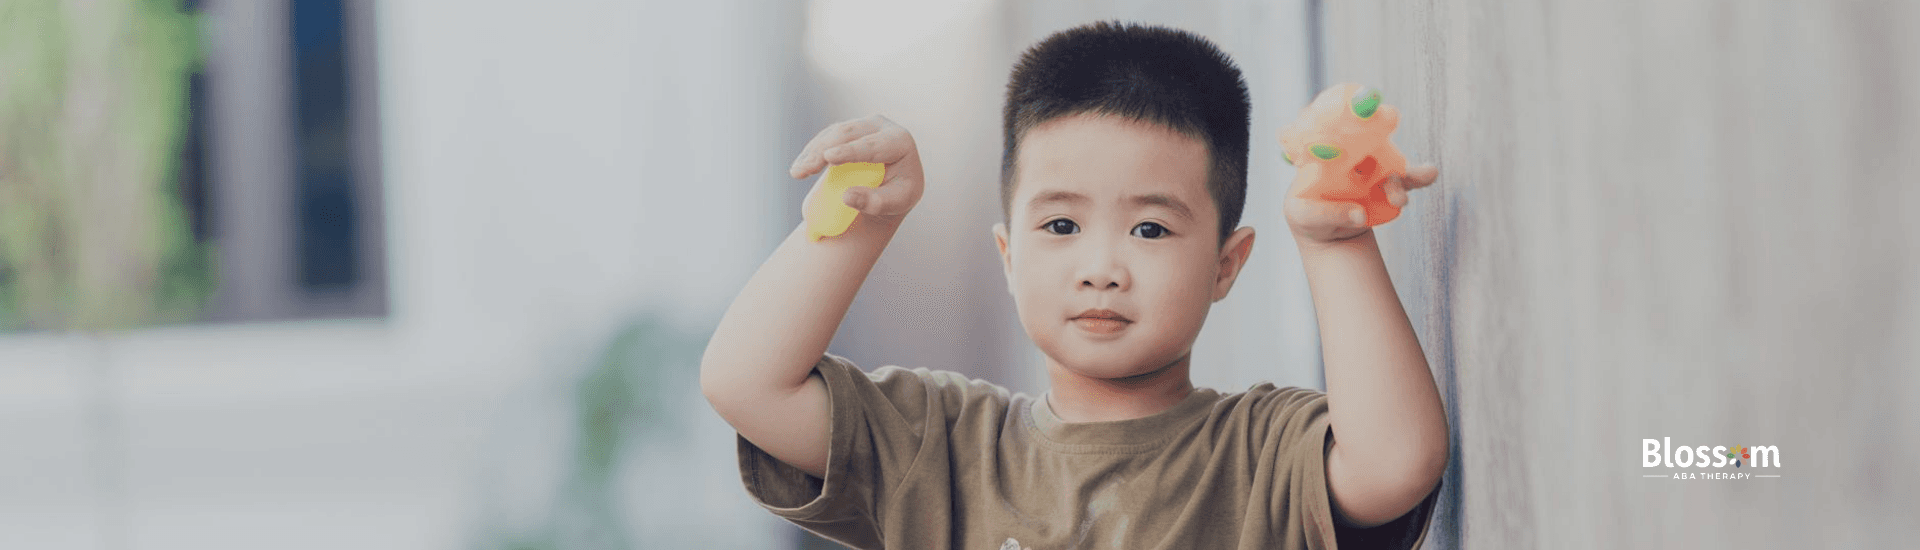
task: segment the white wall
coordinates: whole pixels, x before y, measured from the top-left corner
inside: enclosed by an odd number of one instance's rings
[[[1402,111],[1402,150],[1436,159],[1442,171],[1382,240],[1455,416],[1456,451],[1434,543],[1441,548],[1868,548],[1909,546],[1920,533],[1920,478],[1910,459],[1920,450],[1919,295],[1913,291],[1920,260],[1920,191],[1916,191],[1920,42],[1910,30],[1920,13],[1912,2],[1652,3],[1466,1],[1449,3],[1329,2],[1330,75],[1381,82]],[[1643,468],[1642,441],[1649,438],[1690,446],[1772,445],[1779,448],[1781,468]],[[1645,477],[1687,472],[1779,475],[1739,480]]]

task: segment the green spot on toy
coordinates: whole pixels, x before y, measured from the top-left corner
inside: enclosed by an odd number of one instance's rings
[[[1377,110],[1381,102],[1381,95],[1377,90],[1367,87],[1356,92],[1351,101],[1352,113],[1363,119],[1371,118]]]
[[[1311,153],[1316,157],[1323,160],[1331,160],[1339,157],[1341,153],[1340,149],[1332,145],[1326,144],[1315,144],[1309,147]]]
[[[1292,165],[1296,165],[1291,157],[1291,155],[1283,151],[1283,158],[1287,164]]]

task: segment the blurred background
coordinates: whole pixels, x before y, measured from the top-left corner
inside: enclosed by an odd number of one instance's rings
[[[697,359],[730,298],[798,219],[808,182],[787,179],[784,168],[812,134],[833,121],[881,112],[914,132],[928,172],[927,195],[870,276],[831,349],[869,369],[888,364],[955,370],[1034,394],[1044,389],[1039,356],[1015,320],[988,229],[998,218],[999,111],[1006,74],[1020,49],[1054,31],[1104,18],[1178,26],[1210,37],[1239,62],[1253,93],[1253,148],[1245,223],[1262,233],[1233,297],[1215,306],[1195,351],[1195,384],[1234,391],[1259,382],[1322,387],[1312,306],[1278,206],[1291,174],[1272,136],[1317,89],[1342,80],[1376,84],[1404,113],[1396,140],[1412,161],[1439,163],[1443,176],[1380,234],[1383,249],[1449,405],[1455,450],[1428,547],[1893,547],[1920,537],[1920,476],[1905,458],[1920,455],[1920,253],[1919,126],[1920,8],[1905,2],[1714,3],[1194,1],[716,1],[4,0],[0,23],[0,548],[832,548],[758,509],[736,475],[734,433],[698,398]],[[1778,444],[1781,479],[1690,483],[1641,478],[1640,439],[1671,436],[1678,444]]]

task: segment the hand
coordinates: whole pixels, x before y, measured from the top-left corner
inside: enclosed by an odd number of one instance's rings
[[[1285,214],[1291,230],[1296,238],[1309,243],[1326,244],[1353,238],[1367,233],[1371,228],[1365,224],[1365,210],[1356,203],[1309,198],[1301,195],[1305,186],[1303,182],[1296,181],[1285,201]],[[1408,202],[1408,191],[1432,185],[1438,174],[1437,168],[1431,164],[1410,168],[1407,174],[1390,176],[1384,184],[1389,203],[1403,208]]]
[[[922,197],[924,176],[915,141],[905,128],[880,115],[839,122],[825,128],[809,141],[790,169],[790,175],[797,179],[803,179],[819,172],[830,165],[854,162],[873,162],[885,165],[885,174],[881,184],[876,188],[856,186],[848,189],[841,198],[844,204],[865,214],[896,222],[910,211]],[[821,192],[822,186],[817,181],[808,196]]]

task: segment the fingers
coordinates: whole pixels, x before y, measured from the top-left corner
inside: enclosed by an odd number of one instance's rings
[[[1406,205],[1408,201],[1408,196],[1405,178],[1398,174],[1395,174],[1388,177],[1383,186],[1388,202],[1396,207],[1402,207]]]
[[[831,147],[822,152],[821,156],[828,165],[856,162],[872,162],[884,164],[892,164],[902,159],[912,148],[911,141],[904,131],[896,128],[883,128],[852,141]]]
[[[824,151],[864,137],[875,132],[886,119],[875,115],[863,118],[838,122],[823,129],[811,139],[790,167],[790,176],[797,179],[806,178],[826,167],[829,162],[824,155]]]
[[[856,186],[847,189],[842,198],[844,203],[864,214],[876,216],[897,216],[906,214],[913,204],[912,189],[904,185],[882,185],[876,188]]]
[[[901,127],[881,115],[872,115],[867,117],[835,123],[824,129],[811,140],[790,167],[790,176],[797,179],[809,177],[829,165],[851,162],[872,162],[887,164],[899,162],[912,152],[914,147],[911,136]]]
[[[1431,164],[1412,167],[1407,171],[1405,185],[1405,189],[1409,190],[1422,188],[1432,184],[1437,179],[1438,173],[1437,167]]]
[[[1364,228],[1366,220],[1365,209],[1358,204],[1347,202],[1308,199],[1297,197],[1286,204],[1287,215],[1294,225],[1305,227],[1346,228],[1355,227]]]
[[[1410,201],[1408,191],[1425,187],[1432,184],[1437,178],[1437,167],[1429,164],[1410,168],[1406,174],[1394,174],[1388,177],[1383,186],[1389,203],[1397,207],[1404,207]]]

